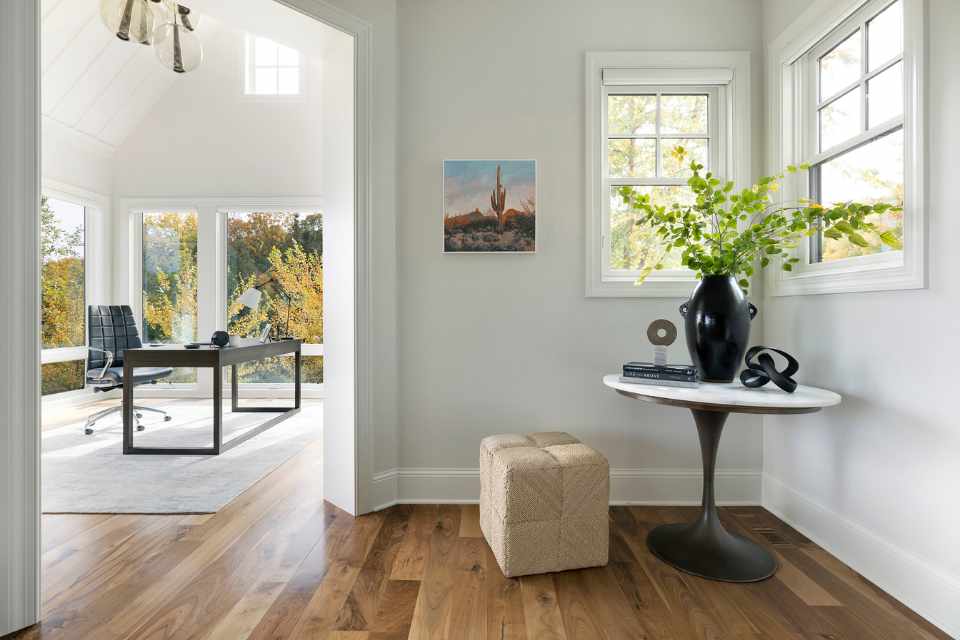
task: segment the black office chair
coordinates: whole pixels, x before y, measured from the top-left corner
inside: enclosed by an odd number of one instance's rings
[[[132,309],[126,305],[119,306],[115,305],[106,306],[90,305],[88,309],[88,330],[89,336],[87,382],[95,392],[104,392],[120,388],[128,382],[134,385],[152,384],[171,375],[174,370],[169,367],[138,367],[134,369],[132,382],[124,380],[123,353],[126,348],[138,348],[142,346]],[[93,434],[93,425],[103,417],[122,410],[122,404],[98,412],[88,417],[84,429],[86,435]],[[138,422],[144,411],[163,415],[166,422],[172,419],[165,411],[134,404],[135,417],[137,421],[136,430],[141,431],[145,428]]]

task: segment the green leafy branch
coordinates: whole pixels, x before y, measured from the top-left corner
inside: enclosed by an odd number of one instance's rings
[[[689,164],[693,174],[687,181],[696,199],[690,206],[674,203],[670,206],[653,204],[647,194],[636,193],[630,186],[621,187],[618,192],[628,207],[642,214],[636,223],[652,229],[660,239],[662,252],[655,266],[643,270],[637,282],[642,282],[653,269],[662,269],[661,258],[674,248],[682,251],[681,262],[700,278],[710,274],[735,276],[745,293],[756,267],[765,268],[776,258],[780,258],[783,271],[791,271],[799,260],[793,252],[802,240],[822,230],[827,238],[837,239],[844,238],[856,246],[869,246],[864,233],[877,233],[881,242],[894,249],[902,248],[899,238],[891,231],[880,232],[875,224],[869,220],[871,216],[902,209],[888,203],[864,204],[850,201],[833,204],[829,207],[804,199],[794,204],[775,204],[773,198],[786,174],[793,174],[809,169],[808,165],[789,166],[780,175],[763,177],[754,186],[736,192],[732,180],[724,183],[710,172],[701,175],[704,166],[694,161]],[[681,162],[686,156],[686,150],[677,146],[672,153]]]

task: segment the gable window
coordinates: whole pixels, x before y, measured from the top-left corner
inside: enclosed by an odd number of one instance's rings
[[[266,38],[248,34],[246,40],[245,69],[245,94],[257,96],[294,96],[301,94],[302,84],[301,57],[299,52],[291,48],[281,45]]]
[[[599,297],[683,297],[689,295],[696,281],[693,272],[682,266],[679,251],[667,250],[652,230],[640,223],[640,214],[627,208],[619,192],[625,188],[650,195],[654,204],[692,203],[693,195],[686,182],[690,176],[689,159],[695,160],[720,178],[738,181],[738,168],[749,170],[748,54],[737,52],[588,53],[587,98],[588,202],[587,295]],[[673,151],[680,146],[688,153],[688,161],[679,161]],[[734,129],[747,138],[735,145]],[[648,274],[641,285],[636,282],[643,273]]]
[[[863,0],[849,4],[850,14],[831,29],[825,29],[810,39],[820,38],[815,44],[781,58],[773,68],[780,69],[782,94],[771,97],[779,106],[781,125],[779,165],[808,163],[810,173],[784,193],[784,201],[808,198],[826,205],[849,201],[869,203],[887,202],[903,209],[899,211],[888,211],[872,220],[878,232],[862,235],[862,242],[816,234],[798,250],[799,265],[790,273],[769,270],[773,295],[924,287],[925,280],[922,196],[919,87],[921,22],[920,3],[915,0]],[[890,249],[879,237],[881,233],[897,237],[903,249]]]

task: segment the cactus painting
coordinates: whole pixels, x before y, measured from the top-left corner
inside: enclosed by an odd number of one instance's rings
[[[533,253],[536,248],[536,162],[532,160],[446,160],[443,164],[444,196],[444,253]]]

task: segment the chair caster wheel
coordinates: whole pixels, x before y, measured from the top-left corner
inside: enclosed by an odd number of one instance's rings
[[[164,421],[167,422],[168,422],[172,420],[172,416],[167,415],[165,416],[164,417]]]
[[[139,425],[139,423],[136,427],[136,431],[141,432],[145,430],[145,428],[143,425]]]
[[[136,413],[135,416],[138,419],[142,419],[143,417],[144,416],[140,413]]]
[[[92,435],[93,433],[93,429],[91,428],[85,428],[84,431],[85,435]]]

